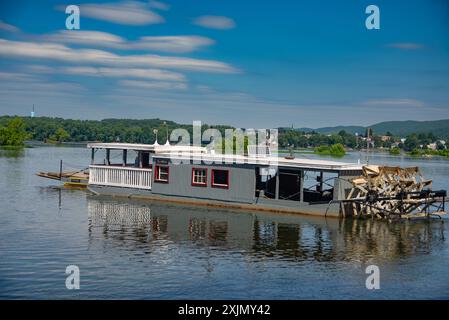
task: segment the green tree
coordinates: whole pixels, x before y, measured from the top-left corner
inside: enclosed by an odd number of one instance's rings
[[[392,148],[390,150],[390,154],[393,155],[400,155],[401,153],[400,149],[397,147]]]
[[[412,134],[408,136],[407,136],[405,141],[404,144],[404,149],[407,151],[411,151],[414,149],[420,148],[419,147],[419,142],[420,142],[416,134]]]
[[[330,155],[336,157],[341,157],[345,155],[346,153],[344,146],[340,143],[339,143],[328,146],[319,146],[314,149],[315,151],[315,153],[323,155]]]
[[[330,147],[330,151],[331,155],[340,156],[342,156],[346,154],[344,146],[340,143],[336,143],[338,144],[334,144]]]
[[[54,135],[51,136],[50,139],[56,141],[61,142],[66,141],[70,138],[70,134],[63,128],[59,127],[56,131]]]
[[[441,142],[442,141],[437,141],[437,150],[444,150],[446,149],[446,145]]]
[[[28,135],[25,129],[25,125],[22,119],[18,117],[16,117],[10,120],[6,127],[0,127],[0,144],[7,146],[23,146],[24,142],[28,137]]]

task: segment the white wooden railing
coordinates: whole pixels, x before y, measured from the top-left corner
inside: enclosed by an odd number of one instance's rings
[[[98,165],[97,165],[89,165],[89,184],[120,187],[144,189],[151,190],[152,180],[152,169],[147,169],[128,167]]]

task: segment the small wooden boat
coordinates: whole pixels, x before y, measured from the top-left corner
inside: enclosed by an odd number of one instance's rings
[[[89,179],[89,175],[88,171],[84,171],[61,172],[62,173],[54,172],[40,172],[35,175],[54,180],[59,180],[63,182],[64,186],[70,187],[85,188],[87,187]]]

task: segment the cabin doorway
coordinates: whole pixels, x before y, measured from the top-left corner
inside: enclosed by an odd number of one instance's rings
[[[312,170],[305,170],[286,168],[256,168],[256,190],[255,194],[256,198],[266,198],[280,200],[284,200],[305,202],[311,204],[328,203],[334,198],[334,187],[335,179],[339,177],[337,173]]]
[[[256,171],[256,197],[275,199],[297,201],[301,201],[301,190],[302,172],[298,170],[285,169],[259,168]]]
[[[335,181],[338,177],[338,174],[329,172],[308,170],[309,171],[304,171],[304,180],[303,201],[313,204],[323,203],[327,203],[333,199],[334,193],[334,187]]]
[[[292,170],[280,169],[279,172],[279,199],[283,200],[287,200],[300,201],[301,199],[301,172]]]

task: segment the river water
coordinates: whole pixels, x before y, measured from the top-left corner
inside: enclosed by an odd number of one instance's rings
[[[9,299],[300,299],[449,299],[449,263],[448,220],[416,221],[392,223],[385,222],[316,218],[294,215],[238,212],[105,198],[90,195],[85,191],[60,188],[57,182],[36,177],[36,171],[58,171],[60,158],[64,160],[66,169],[87,167],[90,157],[89,150],[82,148],[56,147],[38,147],[17,151],[0,150],[0,298]],[[406,166],[420,166],[425,176],[434,179],[434,189],[449,188],[449,161],[444,159],[422,159],[373,154],[369,162]],[[65,285],[66,277],[65,270],[68,265],[77,265],[80,271],[80,290],[68,290]],[[370,265],[377,265],[380,271],[380,290],[368,290],[365,285],[367,275],[364,270]],[[365,162],[365,154],[351,153],[341,160],[357,162],[360,157]],[[309,158],[319,157],[315,155],[303,155]]]

